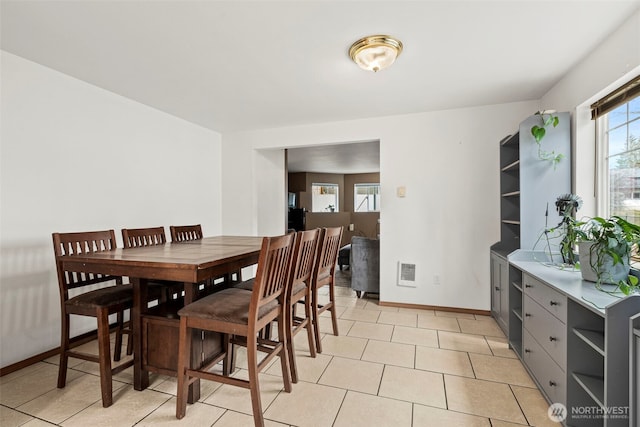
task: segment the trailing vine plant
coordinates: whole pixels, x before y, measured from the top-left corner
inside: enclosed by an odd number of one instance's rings
[[[564,155],[560,153],[555,153],[555,151],[546,151],[542,149],[541,141],[545,136],[547,132],[547,128],[551,125],[554,129],[559,123],[559,118],[553,110],[543,110],[535,113],[540,119],[540,125],[535,125],[531,127],[531,133],[535,140],[538,146],[538,156],[540,160],[549,161],[552,163],[555,169],[556,165],[564,158]]]

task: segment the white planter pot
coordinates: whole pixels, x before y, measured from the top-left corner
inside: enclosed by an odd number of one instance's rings
[[[621,262],[613,266],[613,260],[610,256],[606,256],[600,268],[602,272],[601,277],[601,283],[606,284],[616,284],[621,280],[626,280],[629,274],[630,269],[628,257]],[[594,282],[598,282],[598,273],[591,265],[597,266],[597,260],[591,261],[591,250],[592,242],[578,242],[580,268],[583,280]]]

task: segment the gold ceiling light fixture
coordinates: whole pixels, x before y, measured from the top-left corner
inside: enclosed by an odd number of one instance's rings
[[[401,41],[390,36],[386,35],[373,35],[362,38],[354,43],[349,50],[349,55],[354,62],[363,69],[376,72],[390,66],[400,54],[403,49],[403,45]]]

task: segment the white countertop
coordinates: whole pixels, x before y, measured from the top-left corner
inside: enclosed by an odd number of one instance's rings
[[[564,267],[560,265],[561,257],[558,253],[554,258],[555,264],[551,263],[547,254],[543,252],[516,250],[507,256],[509,263],[526,273],[544,282],[590,310],[603,316],[606,308],[626,297],[623,293],[617,292],[614,296],[596,289],[595,283],[582,280],[581,272],[571,267]],[[602,285],[602,288],[608,291],[613,291],[616,287],[612,285]]]

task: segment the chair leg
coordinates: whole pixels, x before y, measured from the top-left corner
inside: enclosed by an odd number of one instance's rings
[[[63,312],[61,322],[61,334],[60,357],[57,388],[64,388],[66,384],[66,377],[68,361],[68,352],[70,344],[69,339],[69,330],[70,316]]]
[[[284,328],[286,335],[285,339],[286,343],[286,351],[288,358],[288,362],[291,376],[291,380],[294,384],[298,382],[297,368],[295,356],[295,350],[293,342],[294,335],[293,334],[294,324],[294,320],[295,311],[291,305],[287,303],[285,306],[285,313],[284,317],[286,321]],[[280,326],[278,335],[280,336]]]
[[[128,323],[129,332],[128,330],[128,337],[126,354],[128,355],[132,355],[133,353],[133,326],[130,320]]]
[[[122,337],[124,326],[124,313],[125,312],[121,311],[117,313],[117,324],[115,334],[115,343],[113,360],[118,362],[121,358]]]
[[[236,356],[234,344],[230,342],[231,336],[230,334],[223,334],[222,342],[223,348],[224,353],[225,351],[225,356],[223,360],[223,375],[229,376],[235,371],[236,367]]]
[[[333,332],[334,335],[337,336],[339,335],[338,330],[337,318],[335,302],[334,283],[333,285],[333,281],[329,286],[329,290],[330,300],[328,309],[330,310],[332,320]]]
[[[308,343],[311,357],[314,358],[316,357],[316,346],[314,337],[312,316],[313,316],[312,312],[310,299],[311,299],[310,293],[305,296],[304,304],[306,323],[305,328],[307,332]]]
[[[186,415],[186,407],[188,395],[189,379],[186,371],[189,367],[188,363],[191,350],[191,346],[190,331],[187,326],[186,318],[181,318],[180,322],[179,331],[178,361],[177,364],[177,393],[176,414],[176,418],[181,419]]]
[[[249,384],[253,413],[255,427],[264,427],[264,420],[262,412],[261,400],[258,375],[257,360],[257,338],[254,333],[253,336],[247,337],[247,360],[249,379]],[[283,370],[283,376],[285,376],[289,373]]]
[[[113,402],[112,391],[112,374],[110,350],[109,329],[108,311],[105,309],[98,309],[96,315],[98,323],[98,353],[100,372],[100,377],[103,407],[107,407],[111,406]]]
[[[288,326],[285,317],[285,313],[283,312],[277,322],[278,324],[278,340],[281,346],[279,354],[281,362],[281,368],[283,375],[283,379],[285,392],[291,393],[292,389],[291,372],[292,368],[289,363],[288,348],[288,340],[287,333],[285,330]]]
[[[312,294],[312,303],[311,301],[313,327],[315,335],[315,341],[316,349],[317,353],[322,353],[322,348],[320,334],[319,315],[318,308],[319,306],[317,289],[313,289]]]

